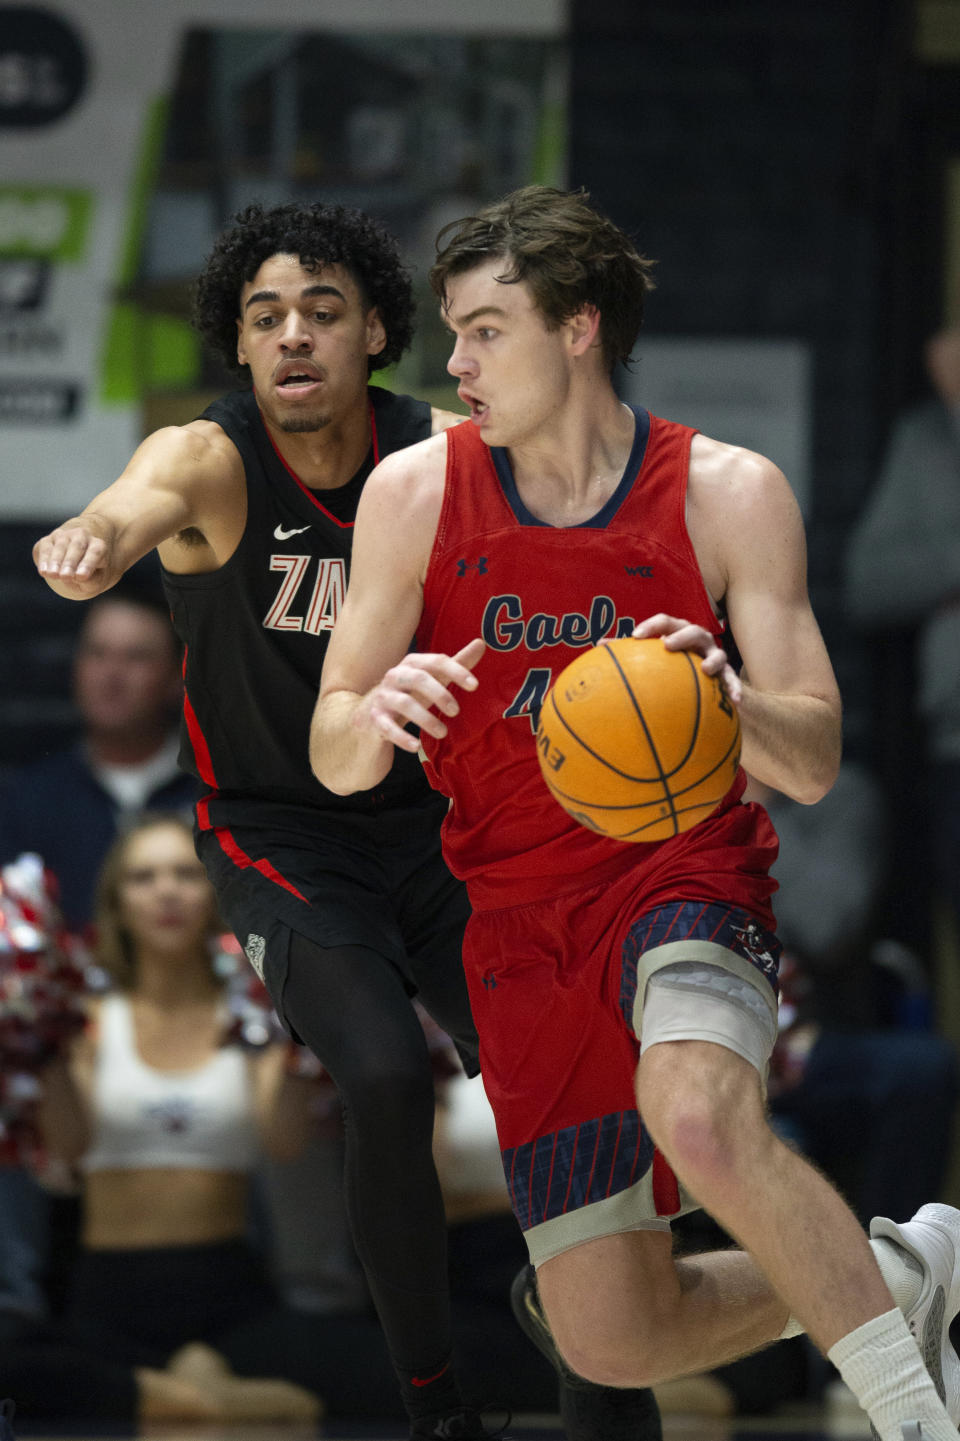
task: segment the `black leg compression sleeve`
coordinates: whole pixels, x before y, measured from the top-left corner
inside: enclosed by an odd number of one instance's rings
[[[291,939],[289,966],[282,999],[285,1017],[329,1071],[339,1090],[346,1123],[345,1201],[353,1236],[394,1363],[399,1371],[412,1372],[445,1362],[451,1348],[445,1216],[432,1154],[434,1086],[424,1034],[398,972],[382,955],[360,946],[324,948],[296,933]]]

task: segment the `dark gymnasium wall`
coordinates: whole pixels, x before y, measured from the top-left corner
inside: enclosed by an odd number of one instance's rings
[[[573,0],[571,172],[659,264],[646,327],[650,334],[801,338],[813,351],[812,514],[809,521],[811,589],[847,697],[849,737],[858,748],[883,744],[874,736],[871,647],[846,632],[839,592],[839,563],[848,526],[871,483],[890,416],[920,385],[916,358],[923,337],[939,323],[938,196],[935,175],[925,198],[918,195],[925,149],[920,71],[911,57],[912,8],[898,0],[806,0],[802,6],[780,0],[646,0],[634,6],[603,0]]]

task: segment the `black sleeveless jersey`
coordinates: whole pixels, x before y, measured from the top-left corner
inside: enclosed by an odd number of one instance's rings
[[[313,491],[304,485],[279,455],[264,424],[252,392],[233,392],[209,405],[202,417],[218,424],[238,449],[246,472],[247,522],[238,549],[220,569],[209,573],[180,575],[163,569],[163,584],[176,630],[183,643],[185,688],[180,763],[208,787],[199,809],[202,827],[234,824],[256,811],[258,802],[356,812],[414,800],[430,791],[417,756],[397,750],[392,770],[376,790],[342,798],[320,785],[309,768],[308,740],[326,646],[345,594],[356,506],[364,481],[381,456],[430,436],[430,405],[377,387],[369,387],[373,439],[370,451],[354,478],[338,489]]]

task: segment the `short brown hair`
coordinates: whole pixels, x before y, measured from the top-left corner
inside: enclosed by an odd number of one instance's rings
[[[640,255],[625,232],[591,206],[586,190],[568,192],[547,186],[531,185],[515,191],[471,216],[447,224],[437,236],[437,259],[428,277],[435,293],[445,307],[448,281],[493,258],[502,257],[508,264],[497,280],[502,283],[527,282],[537,306],[551,328],[561,325],[585,305],[595,306],[600,315],[600,338],[608,368],[628,361],[642,324],[645,296],[653,286],[651,275],[654,262]]]

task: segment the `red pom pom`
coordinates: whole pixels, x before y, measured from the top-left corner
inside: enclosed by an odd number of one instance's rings
[[[35,1117],[40,1088],[39,1072],[65,1049],[86,1023],[82,1000],[85,987],[86,954],[66,930],[57,905],[55,880],[36,855],[25,854],[0,871],[0,1164],[16,1165],[37,1163],[42,1153]]]

